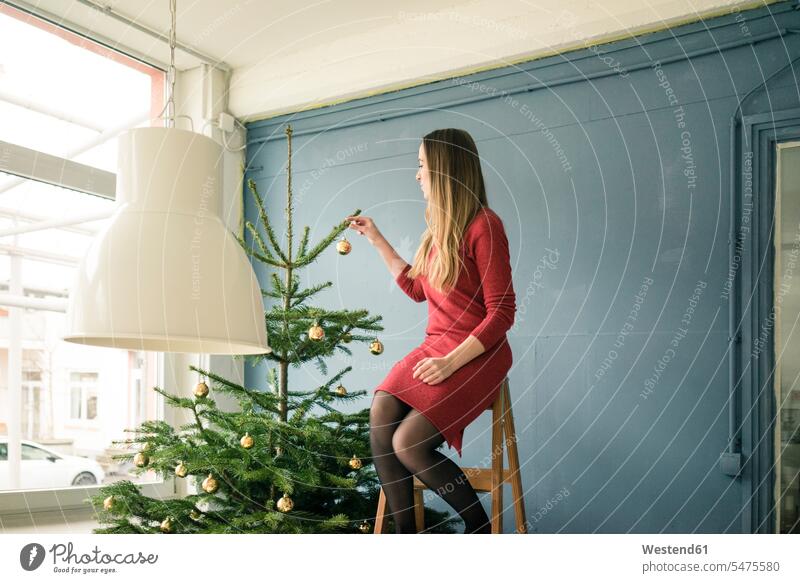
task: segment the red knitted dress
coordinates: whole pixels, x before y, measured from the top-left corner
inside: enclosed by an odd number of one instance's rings
[[[424,275],[411,280],[406,274],[412,267],[408,264],[395,280],[415,302],[428,301],[428,322],[424,342],[395,364],[383,381],[374,391],[385,390],[426,416],[440,432],[449,446],[462,456],[463,430],[493,402],[512,364],[512,352],[506,337],[507,330],[512,326],[516,309],[516,300],[512,280],[508,242],[502,221],[494,211],[486,207],[478,211],[466,230],[459,250],[466,267],[461,267],[456,286],[449,293],[441,294],[429,285]],[[438,384],[431,385],[412,377],[414,365],[423,358],[445,356],[470,335],[476,336],[486,350]]]

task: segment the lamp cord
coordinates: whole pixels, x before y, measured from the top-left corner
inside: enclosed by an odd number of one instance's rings
[[[175,58],[176,36],[176,0],[170,0],[170,6],[171,22],[169,39],[170,57],[170,63],[168,71],[169,95],[167,105],[167,119],[168,127],[174,128],[175,124],[175,113],[174,90],[176,78]]]

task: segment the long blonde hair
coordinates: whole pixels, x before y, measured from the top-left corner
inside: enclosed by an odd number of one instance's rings
[[[421,238],[420,244],[407,277],[413,278],[421,274],[426,276],[430,285],[440,292],[451,289],[457,282],[462,261],[459,253],[465,230],[481,209],[488,207],[485,186],[476,144],[468,131],[452,128],[434,130],[423,137],[423,146],[430,176],[430,190],[425,215],[427,227]],[[427,260],[432,249],[436,248],[436,254],[429,266]]]

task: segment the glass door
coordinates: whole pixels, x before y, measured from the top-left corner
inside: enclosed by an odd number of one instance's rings
[[[777,145],[777,155],[775,212],[775,263],[774,267],[775,345],[775,364],[774,387],[777,408],[775,429],[776,473],[775,485],[776,515],[776,530],[780,533],[800,533],[800,295],[800,142],[787,142]]]

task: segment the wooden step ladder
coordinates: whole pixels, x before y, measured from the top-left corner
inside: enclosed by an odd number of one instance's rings
[[[467,467],[461,469],[476,492],[491,492],[491,534],[502,534],[503,484],[511,483],[517,533],[527,533],[527,521],[525,516],[523,491],[520,470],[516,435],[512,411],[508,378],[506,376],[497,397],[487,410],[492,409],[492,464],[489,468]],[[413,480],[416,526],[418,533],[424,530],[424,516],[423,491],[429,488],[414,475]],[[384,534],[388,520],[386,497],[381,487],[375,521],[374,534]],[[509,468],[504,468],[503,451],[507,451]]]

